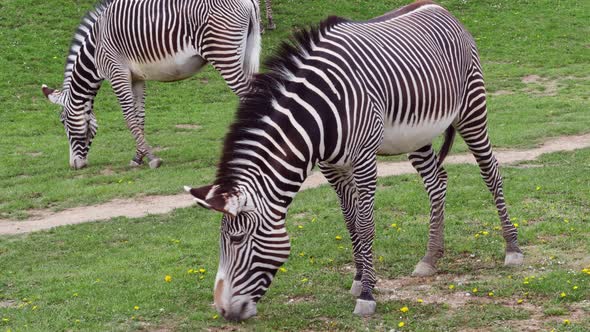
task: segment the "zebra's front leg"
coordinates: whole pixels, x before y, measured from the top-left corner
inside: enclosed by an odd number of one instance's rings
[[[144,136],[143,131],[138,120],[136,113],[135,97],[133,92],[131,80],[131,74],[125,70],[119,70],[114,72],[110,80],[113,89],[121,107],[126,124],[131,133],[135,139],[136,143],[136,156],[130,161],[130,166],[135,167],[140,165],[144,162],[142,160],[149,150],[149,146],[148,146]]]
[[[361,280],[363,272],[363,264],[360,251],[359,239],[355,227],[357,199],[356,188],[352,172],[352,168],[334,168],[320,163],[318,166],[339,197],[341,208],[347,229],[351,238],[355,268],[355,273],[350,291],[353,296],[359,297],[362,290],[362,285]]]
[[[413,166],[417,171],[423,180],[425,188],[428,194],[430,202],[430,212],[429,235],[426,254],[416,266],[411,276],[419,276],[421,277],[434,275],[437,272],[436,267],[437,261],[444,255],[444,236],[443,232],[444,226],[444,211],[447,183],[447,173],[439,163],[431,145],[429,145],[409,154],[409,158]]]
[[[135,112],[135,116],[141,135],[145,137],[145,130],[144,132],[145,124],[145,81],[134,81],[132,85],[135,107],[134,105]],[[150,146],[146,143],[147,149],[143,152],[138,144],[136,154],[131,162],[131,166],[134,167],[140,166],[143,162],[143,157],[147,155],[149,168],[158,168],[162,164],[162,160],[153,154]]]
[[[358,251],[363,265],[361,281],[362,286],[360,295],[356,302],[354,313],[363,316],[375,314],[376,302],[372,294],[376,281],[376,277],[373,262],[373,241],[375,233],[374,212],[374,198],[376,187],[377,170],[376,161],[376,157],[374,156],[367,158],[363,158],[364,162],[359,165],[355,165],[354,174],[357,196],[355,229],[358,239]]]

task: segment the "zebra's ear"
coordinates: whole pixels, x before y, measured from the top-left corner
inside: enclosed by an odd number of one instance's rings
[[[217,192],[218,186],[210,185],[197,188],[191,188],[185,185],[185,191],[189,192],[194,197],[197,204],[205,208],[214,210],[236,217],[240,212],[253,211],[255,208],[253,201],[247,194],[239,190],[228,192]]]
[[[52,103],[57,104],[61,106],[64,106],[63,102],[61,101],[59,97],[62,91],[58,90],[52,89],[46,86],[47,85],[42,85],[42,91],[46,98],[48,98]]]

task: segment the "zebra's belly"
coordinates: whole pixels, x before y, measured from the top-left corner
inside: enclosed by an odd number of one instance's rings
[[[130,63],[130,69],[134,79],[145,80],[151,80],[168,82],[181,80],[190,77],[196,73],[205,65],[206,61],[200,56],[195,53],[197,52],[187,50],[167,57],[156,62],[138,63]]]
[[[384,131],[383,140],[378,150],[378,154],[383,155],[395,155],[412,152],[431,143],[437,136],[441,134],[452,124],[454,117],[446,118],[422,123],[412,126],[405,124],[396,124],[385,126]]]

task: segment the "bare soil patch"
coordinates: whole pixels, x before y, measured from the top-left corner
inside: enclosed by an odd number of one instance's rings
[[[48,229],[58,226],[105,220],[116,217],[122,217],[134,218],[143,217],[149,214],[164,214],[176,209],[190,206],[194,204],[191,196],[183,193],[175,195],[138,197],[131,199],[118,199],[102,204],[68,209],[59,212],[55,212],[48,209],[28,211],[33,217],[23,221],[5,220],[0,220],[0,234],[19,234]],[[590,134],[566,136],[550,139],[537,148],[526,150],[497,150],[495,154],[499,162],[503,165],[535,160],[542,154],[563,151],[570,151],[590,147]],[[378,164],[378,177],[391,176],[416,173],[414,169],[408,161],[403,162],[386,162]],[[316,171],[309,176],[304,183],[301,190],[313,188],[326,184],[326,180],[321,173]],[[475,164],[475,158],[470,154],[462,154],[448,156],[445,163],[450,164]]]

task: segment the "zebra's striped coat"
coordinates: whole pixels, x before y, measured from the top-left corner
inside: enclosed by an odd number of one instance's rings
[[[88,152],[97,129],[97,122],[93,110],[93,101],[103,80],[109,80],[121,106],[127,125],[136,141],[137,151],[130,165],[138,166],[147,155],[151,167],[158,167],[161,161],[153,155],[144,135],[145,110],[144,105],[146,80],[173,81],[184,79],[191,76],[209,62],[218,70],[229,86],[237,95],[242,96],[248,91],[251,76],[258,71],[260,47],[260,15],[257,0],[105,0],[83,19],[74,37],[66,64],[62,91],[42,87],[43,92],[52,102],[63,106],[62,118],[70,144],[70,165],[76,169],[86,166]]]
[[[443,251],[442,227],[447,175],[441,165],[457,130],[461,134],[480,165],[481,172],[496,202],[506,241],[506,264],[520,264],[523,258],[516,239],[516,230],[508,219],[502,189],[502,182],[487,134],[485,92],[477,51],[473,38],[451,14],[433,2],[421,1],[367,22],[352,22],[332,16],[317,29],[295,35],[296,45],[285,44],[276,56],[268,61],[269,73],[256,76],[252,93],[241,102],[237,117],[226,139],[216,182],[212,185],[189,190],[200,205],[223,212],[220,262],[215,289],[215,301],[218,309],[227,319],[244,319],[256,313],[255,304],[268,288],[277,269],[288,257],[290,246],[284,223],[289,204],[314,166],[318,165],[339,196],[345,221],[352,239],[356,272],[351,292],[358,297],[355,314],[372,314],[376,308],[372,292],[376,280],[372,258],[372,245],[375,229],[373,212],[376,183],[376,154],[408,153],[412,163],[422,177],[431,202],[430,236],[426,254],[414,271],[415,276],[435,274],[435,266]],[[431,146],[432,139],[446,131],[446,140],[438,159]]]

